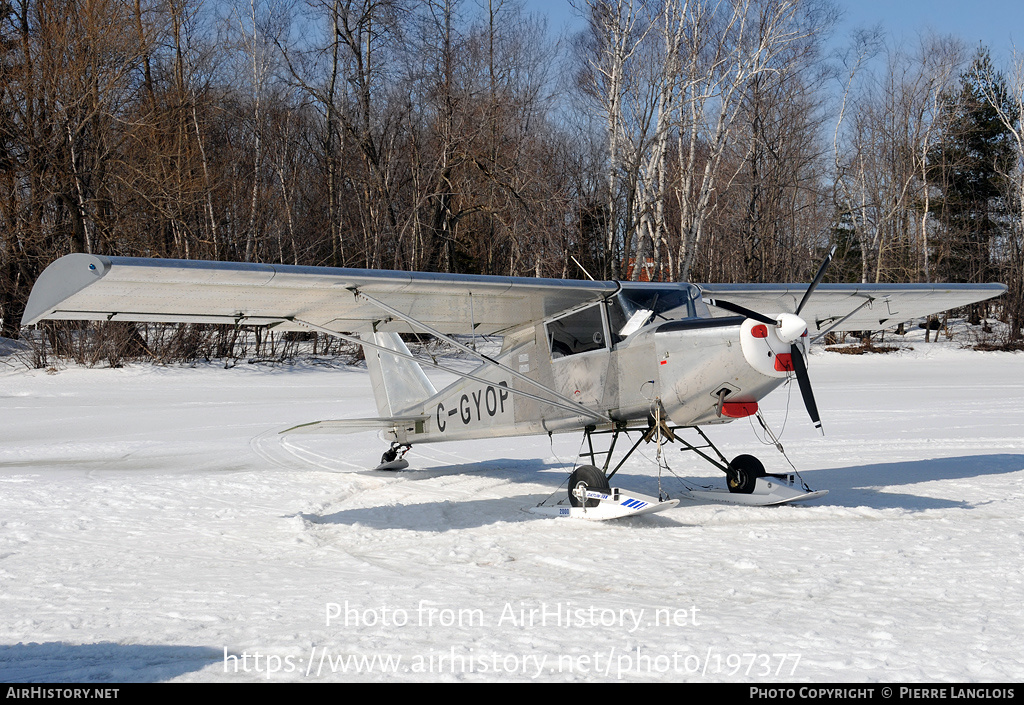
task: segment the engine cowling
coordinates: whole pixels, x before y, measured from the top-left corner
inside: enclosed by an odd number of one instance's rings
[[[806,359],[809,346],[806,322],[793,314],[779,314],[778,319],[782,325],[773,326],[748,318],[742,324],[740,333],[741,347],[746,361],[757,371],[767,376],[775,378],[784,378],[789,373],[795,371],[792,360],[791,349],[792,344],[798,344]]]

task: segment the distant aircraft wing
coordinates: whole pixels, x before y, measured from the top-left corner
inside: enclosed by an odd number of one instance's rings
[[[278,330],[308,330],[285,319],[307,321],[334,331],[413,332],[413,326],[384,312],[381,307],[355,295],[360,292],[444,333],[489,335],[505,333],[616,292],[616,282],[601,282],[260,264],[118,257],[72,254],[56,260],[44,270],[32,290],[21,324],[28,325],[47,319],[211,323],[276,326]]]
[[[846,331],[855,330],[880,330],[908,321],[996,297],[1006,291],[1006,286],[997,284],[822,284],[811,295],[800,314],[807,323],[812,335],[828,330]],[[767,315],[795,311],[808,287],[804,284],[700,284],[704,297],[719,298]],[[729,312],[711,309],[717,315],[735,315]]]

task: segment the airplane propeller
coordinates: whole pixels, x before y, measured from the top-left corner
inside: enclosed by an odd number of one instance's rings
[[[798,304],[795,313],[783,313],[773,318],[737,304],[719,299],[706,299],[710,305],[738,314],[776,328],[776,334],[780,341],[790,344],[790,357],[793,371],[796,376],[805,407],[816,429],[823,434],[819,412],[815,401],[805,360],[798,341],[806,333],[807,323],[800,317],[800,313],[811,296],[824,277],[825,273],[833,258],[836,250],[834,245],[820,266],[812,282]]]

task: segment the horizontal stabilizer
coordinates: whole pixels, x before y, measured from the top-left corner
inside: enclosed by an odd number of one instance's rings
[[[407,417],[392,417],[345,419],[316,421],[292,427],[281,432],[281,434],[343,434],[365,432],[378,430],[393,431],[401,429],[410,433],[415,432],[417,424],[421,424],[429,417],[423,416],[411,416]]]

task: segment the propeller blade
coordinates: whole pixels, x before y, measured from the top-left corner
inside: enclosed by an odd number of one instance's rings
[[[802,298],[795,312],[798,316],[811,295],[823,278],[827,269],[833,258],[837,247],[833,245],[830,251],[820,266],[813,281]]]
[[[796,375],[803,400],[808,413],[815,426],[822,435],[824,435],[817,407],[815,402],[807,369],[806,364],[798,343],[794,343],[791,347],[791,357],[794,370]]]
[[[705,299],[706,303],[712,306],[733,312],[743,316],[771,326],[777,326],[777,320],[749,309],[740,305],[719,299],[710,299]]]

